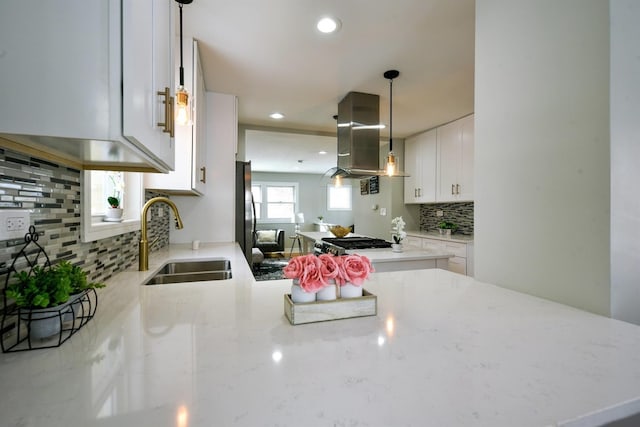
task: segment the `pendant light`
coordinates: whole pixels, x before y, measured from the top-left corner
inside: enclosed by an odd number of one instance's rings
[[[393,105],[392,101],[393,91],[393,79],[397,78],[400,74],[398,70],[389,70],[383,73],[384,78],[388,79],[390,84],[390,101],[389,109],[390,113],[389,122],[389,155],[388,153],[385,169],[387,175],[391,177],[395,175],[397,171],[397,167],[395,154],[393,152],[393,133],[392,135],[393,128],[392,124],[393,114]]]
[[[194,0],[176,0],[179,5],[179,20],[180,42],[180,56],[179,79],[179,85],[176,91],[176,115],[175,119],[178,125],[186,125],[190,123],[190,118],[188,100],[188,93],[184,87],[184,79],[182,35],[182,9],[184,4],[190,4]]]

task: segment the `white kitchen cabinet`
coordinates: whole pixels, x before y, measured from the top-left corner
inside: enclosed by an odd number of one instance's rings
[[[437,128],[437,190],[436,199],[441,202],[454,201],[473,201],[473,161],[474,139],[474,116],[470,115]]]
[[[175,149],[174,145],[173,96],[174,91],[173,24],[172,2],[168,0],[124,0],[122,6],[123,106],[123,135],[141,149],[147,151],[170,169],[174,168]]]
[[[145,188],[169,194],[186,195],[204,195],[206,186],[206,92],[198,48],[198,41],[191,39],[184,39],[183,57],[184,63],[184,85],[189,95],[192,123],[185,126],[176,125],[175,134],[176,151],[175,156],[175,170],[166,174],[145,174]],[[176,87],[179,82],[179,61],[176,61]],[[178,43],[175,51],[179,50]],[[178,37],[176,43],[180,42]]]
[[[152,171],[167,171],[173,167],[174,149],[171,136],[157,124],[165,121],[165,107],[172,106],[157,94],[167,88],[173,92],[172,75],[173,53],[171,47],[175,6],[171,0],[119,0],[99,1],[69,0],[62,5],[34,0],[24,0],[17,2],[2,2],[0,9],[0,66],[2,73],[0,84],[0,98],[12,101],[0,117],[0,135],[2,145],[71,164],[83,168]]]
[[[473,277],[474,272],[473,265],[473,241],[452,241],[447,238],[430,237],[420,233],[415,233],[411,235],[408,235],[404,242],[405,246],[418,247],[427,250],[450,253],[454,255],[452,258],[449,258],[448,270]]]
[[[437,131],[434,129],[406,139],[405,144],[405,170],[409,176],[404,178],[404,202],[408,204],[413,203],[424,203],[436,201]]]

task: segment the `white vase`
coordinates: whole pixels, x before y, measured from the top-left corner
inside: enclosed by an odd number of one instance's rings
[[[58,334],[60,334],[63,315],[69,310],[69,302],[68,301],[57,306],[43,309],[21,309],[20,316],[21,320],[24,321],[29,330],[29,337],[32,339],[43,339]]]
[[[108,208],[105,214],[105,219],[109,221],[118,221],[122,219],[123,212],[123,208]]]
[[[335,284],[332,280],[329,285],[320,290],[316,293],[316,300],[319,301],[324,301],[335,300],[337,297],[337,292]]]
[[[392,252],[394,252],[398,253],[403,252],[403,248],[402,244],[398,243],[394,243],[390,246],[392,247]]]
[[[340,292],[341,298],[352,298],[361,297],[363,294],[363,289],[361,286],[357,286],[350,283],[345,283],[347,284],[342,285],[340,289]]]
[[[316,293],[308,292],[304,291],[300,285],[298,280],[294,279],[292,284],[291,291],[291,300],[295,303],[303,303],[312,302],[316,301]]]

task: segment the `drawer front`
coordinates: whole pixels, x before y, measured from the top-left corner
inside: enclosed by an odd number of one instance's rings
[[[422,239],[422,247],[423,249],[432,250],[445,250],[445,246],[443,245],[441,241],[428,239]]]
[[[466,253],[466,244],[450,242],[443,242],[444,244],[444,249],[447,251],[452,253],[458,257],[462,257],[466,258],[467,254]]]
[[[458,273],[465,275],[467,274],[466,263],[466,258],[459,257],[455,257],[449,258],[448,269],[450,271]]]
[[[424,240],[418,237],[408,236],[402,242],[404,246],[420,248],[422,247],[422,240]]]

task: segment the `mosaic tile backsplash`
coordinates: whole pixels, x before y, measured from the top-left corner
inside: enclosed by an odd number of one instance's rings
[[[0,209],[30,209],[30,225],[34,225],[39,235],[38,243],[43,247],[52,263],[66,259],[86,271],[90,281],[103,281],[137,263],[138,251],[139,231],[124,234],[83,244],[80,239],[82,199],[81,179],[81,171],[41,159],[0,148]],[[169,243],[170,212],[167,204],[156,204],[161,209],[166,210],[160,217],[158,209],[151,209],[151,217],[148,223],[149,241],[159,237],[152,250],[157,250]],[[24,245],[24,238],[0,241],[0,289],[4,287],[6,280],[6,273],[15,257]],[[148,191],[145,197],[148,199],[157,195]]]
[[[433,231],[437,228],[437,224],[441,221],[448,221],[457,224],[459,227],[456,233],[466,235],[473,235],[474,231],[474,202],[457,202],[455,203],[448,203],[426,204],[421,205],[420,210],[420,231]],[[437,211],[443,211],[443,216],[439,218],[436,214]]]

